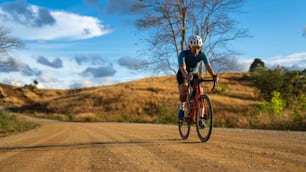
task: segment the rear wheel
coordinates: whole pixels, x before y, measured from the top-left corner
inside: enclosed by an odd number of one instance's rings
[[[204,102],[204,112],[205,116],[202,117],[200,113],[201,113],[201,111],[198,106],[196,110],[196,129],[199,139],[203,142],[204,142],[208,141],[211,135],[213,126],[213,117],[214,113],[213,112],[213,108],[210,100],[208,96],[206,95],[201,95],[200,100],[202,102]],[[203,123],[205,127],[202,127],[204,126],[199,124]]]
[[[182,139],[184,140],[188,138],[189,136],[190,130],[191,124],[190,126],[190,121],[189,117],[185,117],[184,120],[180,120],[178,123],[178,125],[179,133]]]

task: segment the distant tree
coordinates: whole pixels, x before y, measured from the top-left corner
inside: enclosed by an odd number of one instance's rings
[[[250,64],[249,72],[254,72],[257,68],[261,67],[264,68],[265,66],[264,62],[260,59],[259,58],[255,58],[251,65]]]
[[[306,91],[306,77],[305,73],[302,72],[304,71],[290,71],[283,67],[282,67],[274,69],[260,68],[259,68],[250,74],[249,78],[252,83],[255,87],[259,89],[260,93],[260,97],[268,101],[270,101],[273,96],[272,92],[276,91],[280,93],[281,97],[287,100],[292,99],[296,99],[302,95],[304,95]]]
[[[305,95],[306,91],[306,77],[305,73],[302,72],[304,71],[289,71],[289,70],[285,72],[285,81],[283,82],[287,83],[283,86],[282,91],[284,97],[291,97],[294,99],[302,95]]]
[[[33,82],[35,86],[36,88],[38,84],[38,83],[37,79],[36,81],[35,79]]]
[[[272,70],[264,68],[258,68],[253,72],[252,72],[250,76],[253,83],[255,87],[257,87],[260,91],[260,97],[265,99],[265,100],[269,101],[271,100],[273,91],[281,92],[281,88],[283,87],[284,83],[284,79],[282,73],[278,70]]]
[[[1,54],[5,54],[7,53],[9,49],[18,48],[22,47],[23,45],[21,41],[19,39],[15,38],[9,36],[10,32],[11,31],[3,26],[0,26],[0,56]]]
[[[147,70],[149,65],[151,68],[159,71],[164,70],[177,71],[177,61],[172,59],[175,53],[176,57],[178,57],[180,51],[186,49],[187,36],[194,34],[198,34],[202,37],[204,42],[203,49],[207,54],[211,62],[222,63],[224,58],[232,56],[237,53],[227,47],[228,42],[237,39],[246,37],[248,32],[244,29],[235,28],[238,22],[232,19],[230,14],[237,12],[237,10],[242,4],[243,0],[197,0],[199,1],[191,0],[139,0],[137,4],[134,5],[134,9],[145,9],[144,15],[136,21],[136,25],[139,30],[150,30],[151,35],[146,40],[149,46],[149,52],[152,56],[151,61],[148,66],[144,66]]]
[[[30,84],[25,84],[24,87],[25,88],[33,91],[34,90],[37,88],[38,82],[39,81],[35,80],[34,80],[32,85],[32,83]]]

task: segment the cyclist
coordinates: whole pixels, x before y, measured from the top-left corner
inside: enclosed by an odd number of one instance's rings
[[[217,80],[217,75],[215,75],[214,71],[208,60],[206,55],[201,50],[203,43],[203,42],[200,36],[196,35],[191,35],[188,41],[188,50],[185,50],[180,53],[178,58],[179,64],[179,69],[176,75],[178,84],[179,86],[179,100],[180,100],[178,116],[179,121],[183,120],[184,118],[184,108],[185,102],[187,98],[187,89],[188,83],[187,85],[188,80],[190,80],[195,79],[199,77],[198,75],[199,69],[201,63],[204,62],[205,65],[207,70],[212,77],[216,80]],[[205,120],[204,111],[204,105],[201,104],[201,115]],[[205,124],[204,124],[201,119],[199,124],[201,128],[205,128]],[[201,94],[203,91],[201,87],[201,89]]]

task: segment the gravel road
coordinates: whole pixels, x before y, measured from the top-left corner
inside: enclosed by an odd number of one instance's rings
[[[209,141],[205,143],[201,143],[197,137],[196,132],[193,126],[189,139],[185,140],[180,139],[176,125],[137,124],[117,123],[77,123],[59,122],[48,120],[41,120],[42,127],[23,133],[0,138],[0,172],[27,171],[74,171],[168,171],[245,171],[306,171],[306,132],[270,131],[262,130],[229,129],[219,128],[215,128]],[[37,118],[35,122],[40,122]]]

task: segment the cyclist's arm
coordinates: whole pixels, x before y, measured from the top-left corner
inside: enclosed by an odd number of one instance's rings
[[[208,60],[206,55],[204,54],[206,53],[202,53],[202,55],[203,61],[205,65],[207,70],[212,77],[214,78],[216,76],[213,69]]]
[[[182,74],[185,79],[188,75],[188,72],[186,66],[185,59],[185,55],[186,57],[185,51],[182,51],[179,55],[179,67]]]
[[[218,82],[218,75],[214,73],[214,71],[211,65],[210,64],[206,64],[206,68],[208,72],[209,72],[211,76],[214,80],[216,82]]]
[[[215,75],[214,71],[211,65],[210,64],[206,64],[206,68],[209,73],[212,77]]]
[[[186,67],[185,63],[184,65],[183,63],[181,66],[180,64],[180,70],[183,76],[186,78],[188,74]]]

